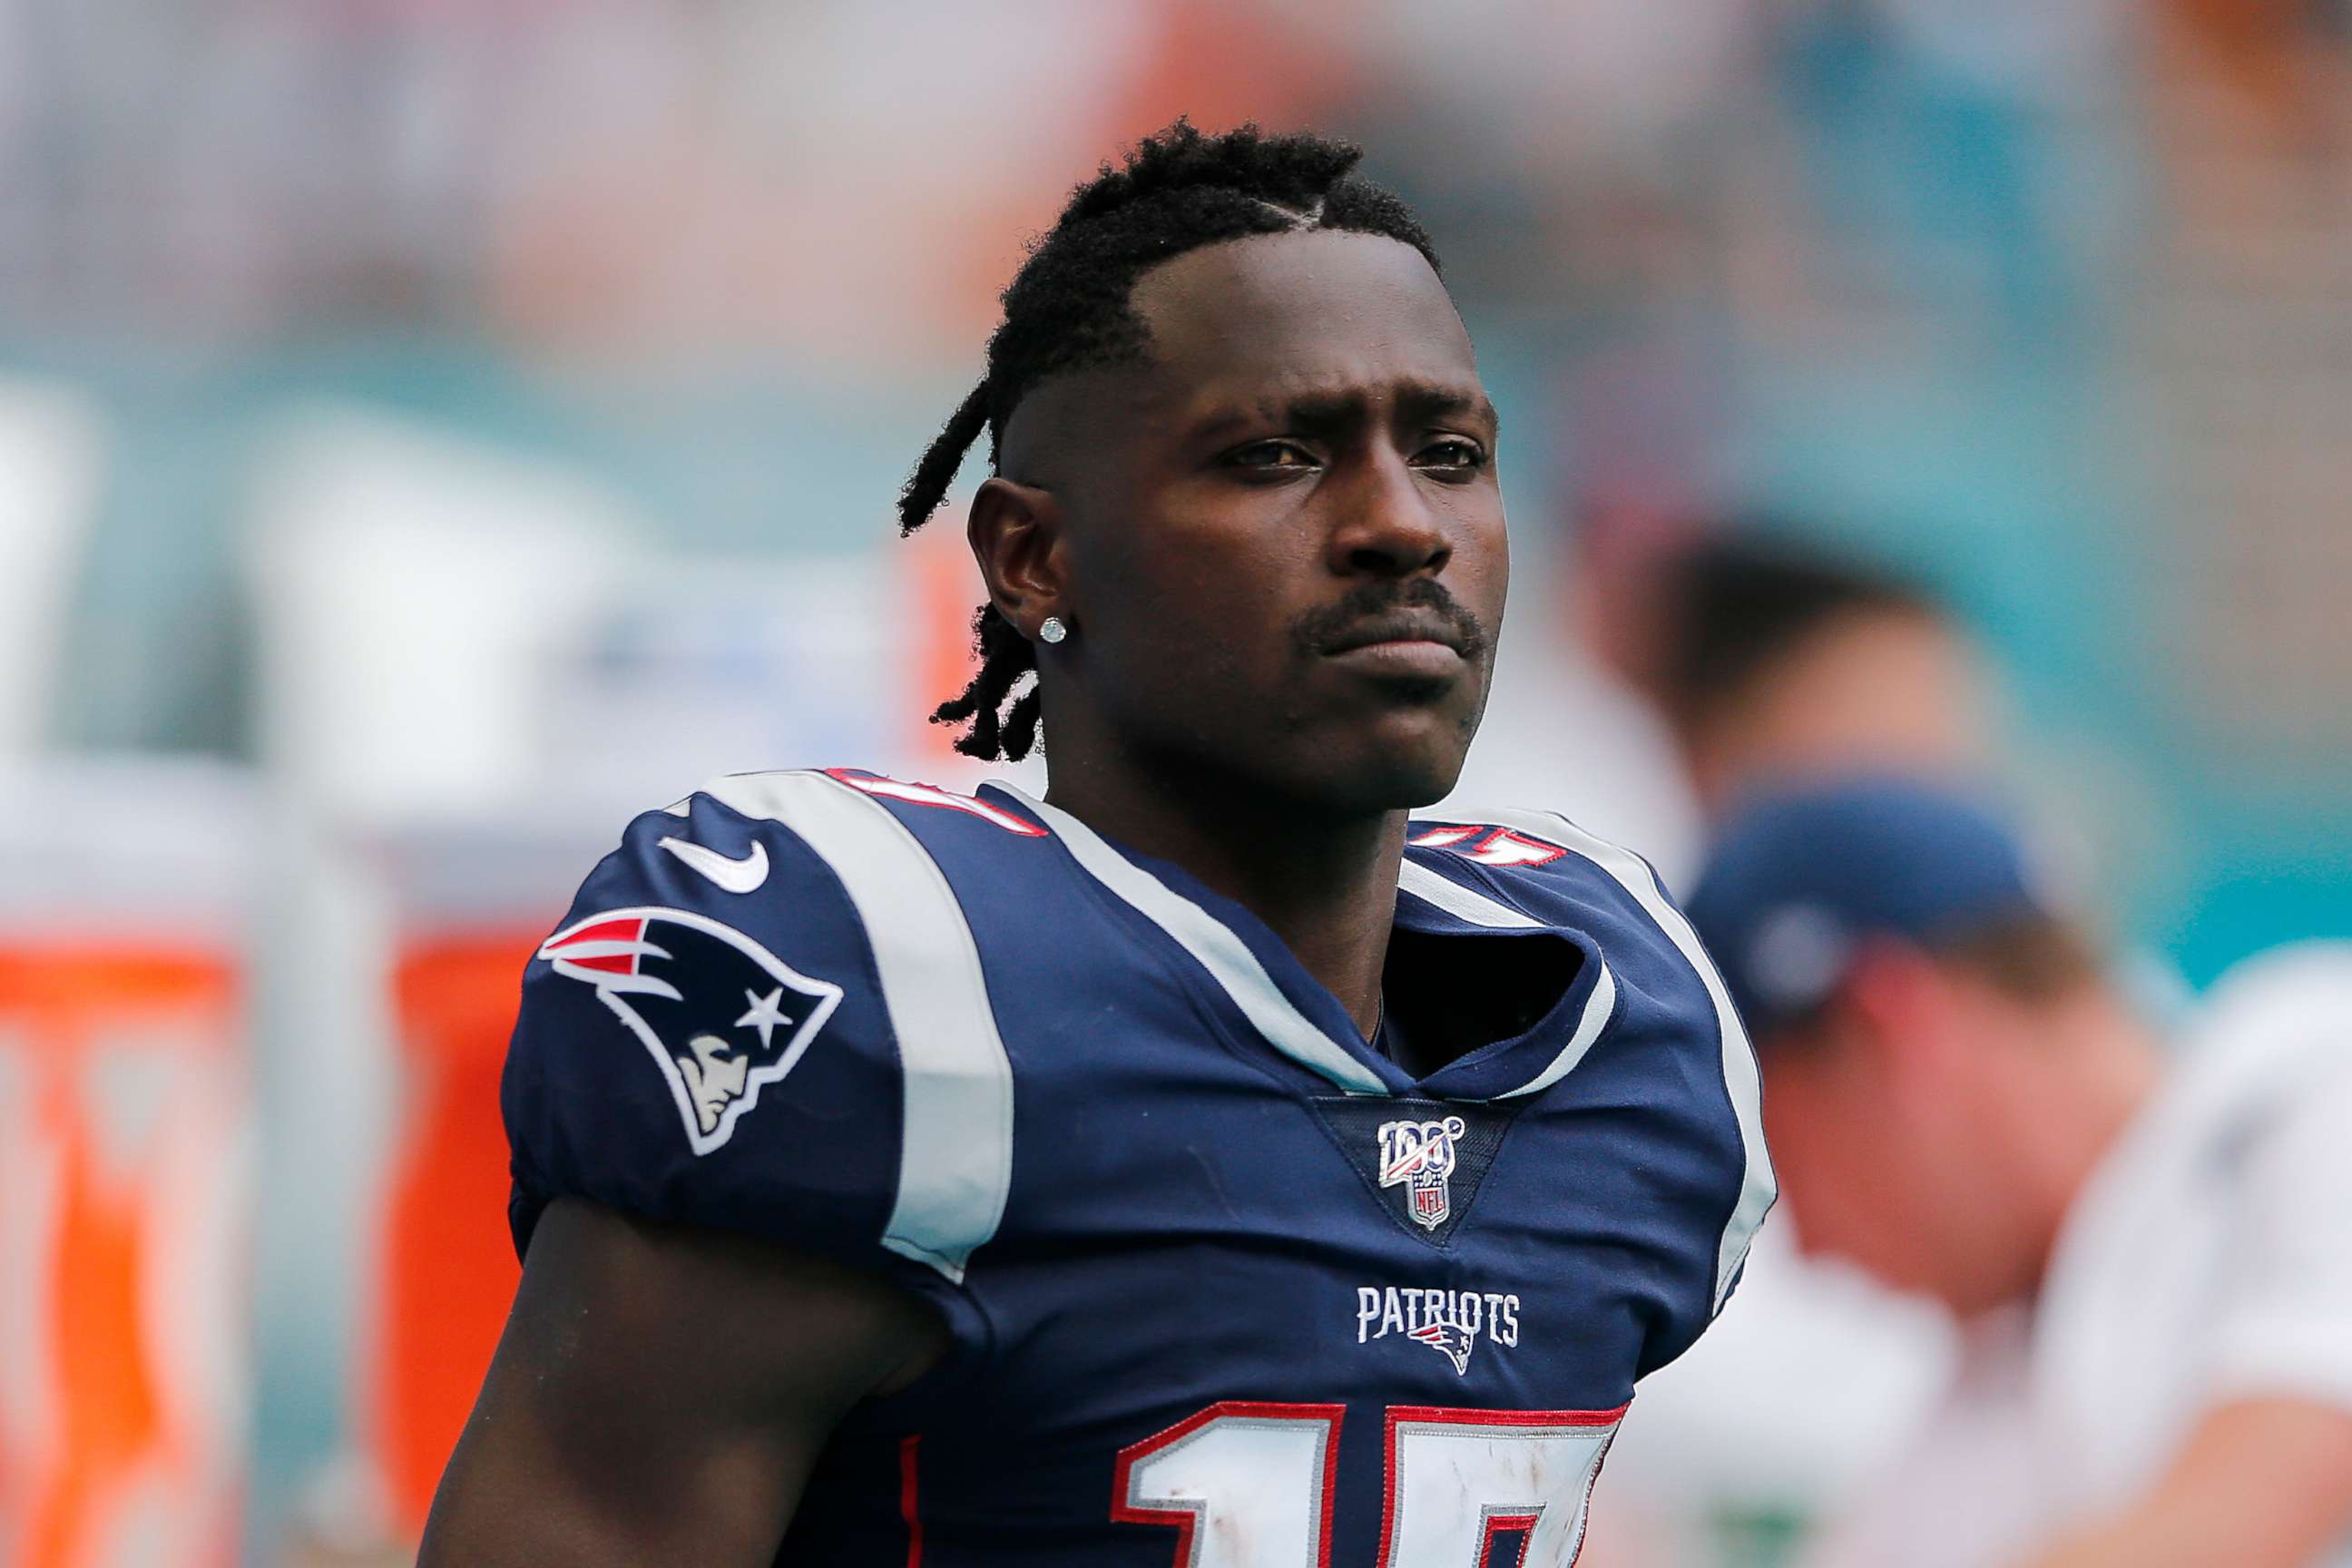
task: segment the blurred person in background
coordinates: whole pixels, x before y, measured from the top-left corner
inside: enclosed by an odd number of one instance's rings
[[[2352,949],[2315,945],[2253,961],[2223,982],[2181,1038],[2166,1041],[2137,1014],[2084,923],[2038,879],[2016,833],[1962,793],[1882,776],[1820,783],[1758,798],[1727,825],[1689,905],[1759,1043],[1769,1130],[1800,1246],[1853,1262],[1892,1288],[1938,1300],[1964,1325],[1962,1361],[1937,1409],[1860,1504],[1828,1526],[1807,1561],[1816,1568],[2333,1568],[2352,1560]]]
[[[1668,562],[1662,572],[1652,638],[1627,650],[1628,674],[1664,714],[1706,816],[1716,820],[1759,780],[1877,768],[1937,774],[1971,772],[1982,766],[1994,749],[1993,683],[1978,649],[1942,604],[1922,588],[1869,563],[1745,524],[1711,529]]]

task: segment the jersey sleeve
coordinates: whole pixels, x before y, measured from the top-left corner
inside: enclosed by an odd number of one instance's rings
[[[639,816],[584,882],[566,916],[529,961],[501,1091],[515,1182],[510,1218],[521,1250],[549,1202],[573,1195],[652,1219],[737,1231],[931,1284],[960,1281],[966,1258],[996,1230],[1009,1181],[1010,1078],[973,942],[947,883],[920,846],[877,805],[822,773],[786,773],[720,779],[681,805]]]
[[[2307,1399],[2352,1412],[2352,1252],[2342,1245],[2341,1205],[2352,1191],[2352,1143],[2343,1130],[2352,1123],[2352,1033],[2346,1033],[2339,1047],[2317,1057],[2325,1070],[2306,1076],[2287,1103],[2273,1106],[2267,1122],[2251,1131],[2242,1155],[2240,1257],[2229,1280],[2208,1394],[2213,1398],[2280,1395]]]

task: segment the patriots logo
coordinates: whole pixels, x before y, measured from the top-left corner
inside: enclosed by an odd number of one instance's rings
[[[574,923],[543,942],[536,955],[560,975],[588,984],[648,1051],[668,1082],[690,1145],[698,1156],[726,1144],[740,1117],[757,1103],[760,1089],[792,1071],[841,998],[840,986],[799,973],[740,931],[692,911],[656,906],[607,910]]]
[[[1409,1337],[1440,1351],[1453,1362],[1458,1375],[1466,1376],[1467,1365],[1475,1343],[1475,1331],[1442,1319],[1409,1331]]]

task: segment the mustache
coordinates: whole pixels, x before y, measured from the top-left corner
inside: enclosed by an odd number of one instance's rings
[[[1463,657],[1475,659],[1485,652],[1491,641],[1486,626],[1441,584],[1433,578],[1421,577],[1402,583],[1369,583],[1353,589],[1335,604],[1303,614],[1291,624],[1294,644],[1303,655],[1326,653],[1366,623],[1412,612],[1432,614],[1444,620],[1458,639]]]

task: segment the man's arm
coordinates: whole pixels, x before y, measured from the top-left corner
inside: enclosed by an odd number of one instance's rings
[[[2352,1538],[2352,1414],[2329,1405],[2290,1397],[2245,1398],[2216,1407],[2200,1421],[2168,1471],[2148,1493],[2125,1512],[2034,1557],[2024,1568],[2307,1568]]]
[[[558,1201],[532,1234],[520,1289],[482,1391],[434,1500],[418,1568],[501,1568],[562,1563],[585,1568],[664,1563],[764,1566],[773,1556],[813,1464],[839,1419],[862,1397],[904,1387],[940,1359],[948,1337],[935,1312],[913,1295],[842,1266],[751,1239],[645,1222],[583,1201]]]

